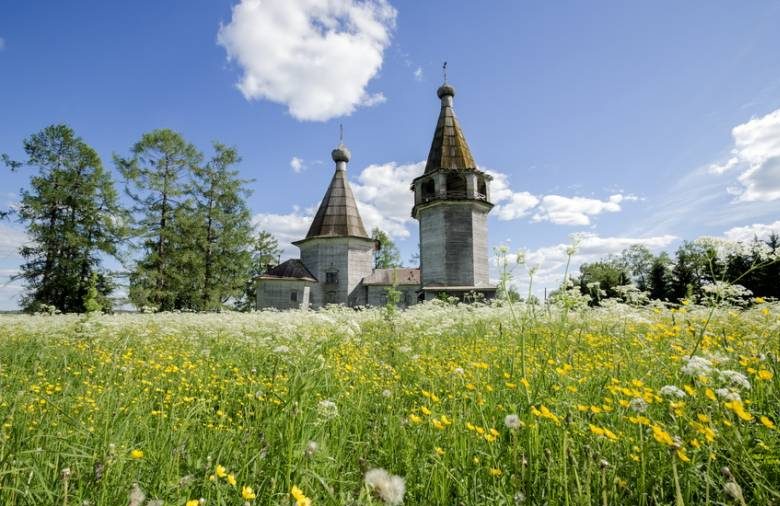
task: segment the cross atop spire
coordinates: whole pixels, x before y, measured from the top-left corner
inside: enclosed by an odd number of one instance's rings
[[[443,74],[443,81],[445,85],[447,82],[447,61],[444,61],[442,66]]]
[[[339,144],[342,145],[343,145],[343,125],[341,122],[339,125]]]

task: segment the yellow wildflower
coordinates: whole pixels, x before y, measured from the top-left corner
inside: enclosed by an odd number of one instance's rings
[[[656,441],[662,444],[669,446],[673,446],[674,442],[670,434],[661,427],[657,425],[652,425],[653,435]]]
[[[501,469],[499,468],[490,468],[489,470],[489,474],[494,477],[498,477],[502,475],[503,473]]]
[[[235,476],[232,474],[228,474],[226,478],[227,483],[233,486],[235,486],[237,482]]]
[[[222,478],[226,477],[227,473],[226,469],[221,465],[217,464],[215,471],[215,475],[220,478]]]
[[[311,500],[307,497],[306,497],[301,489],[294,485],[293,484],[290,494],[294,498],[296,502],[296,506],[311,506]]]
[[[191,499],[193,500],[188,500],[185,505],[186,506],[199,506],[199,500],[195,499]]]
[[[138,449],[133,449],[130,453],[130,457],[133,459],[138,460],[142,459],[144,457],[144,453],[142,450]]]
[[[769,429],[774,429],[775,425],[773,421],[766,416],[761,415],[759,419],[762,424]]]
[[[253,500],[256,498],[256,493],[255,495],[253,488],[250,486],[245,486],[247,485],[243,486],[242,487],[241,495],[244,500],[248,501]]]
[[[773,374],[772,372],[768,370],[762,369],[763,370],[759,370],[757,375],[759,379],[768,381],[772,379],[773,378]]]
[[[724,403],[724,406],[734,412],[741,420],[746,421],[751,421],[754,417],[750,413],[745,410],[743,405],[741,401],[737,400],[735,400]]]

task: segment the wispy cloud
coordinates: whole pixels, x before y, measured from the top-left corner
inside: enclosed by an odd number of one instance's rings
[[[290,166],[294,173],[299,173],[301,172],[305,169],[304,160],[296,156],[292,156],[294,157],[290,160]]]

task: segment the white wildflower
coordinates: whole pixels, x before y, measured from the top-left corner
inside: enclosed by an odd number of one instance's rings
[[[692,357],[686,358],[687,363],[681,369],[684,374],[694,377],[709,377],[713,371],[712,364],[708,359],[698,356],[694,356]]]
[[[715,392],[718,397],[724,400],[729,401],[741,401],[741,397],[738,392],[733,391],[727,388],[718,388]]]
[[[306,447],[305,451],[305,455],[309,457],[312,457],[318,451],[319,447],[317,442],[313,441],[309,441]]]
[[[412,351],[411,347],[407,346],[400,346],[398,349],[399,352],[404,353],[408,353]]]
[[[279,354],[285,354],[289,353],[290,349],[288,346],[283,345],[279,345],[273,349],[273,352]]]
[[[405,490],[405,484],[404,479],[396,475],[392,475],[382,468],[370,469],[365,475],[364,482],[382,501],[391,506],[400,505],[403,501]]]
[[[460,375],[464,375],[465,373],[464,369],[461,367],[456,367],[453,371],[454,374]]]
[[[752,389],[751,388],[751,384],[746,375],[737,371],[729,370],[720,370],[719,374],[721,381],[727,382],[730,386],[734,386],[748,390]]]
[[[507,428],[512,429],[518,429],[523,425],[517,414],[508,414],[504,420],[504,424]]]
[[[338,408],[335,402],[326,399],[318,402],[318,412],[320,416],[324,419],[328,420],[334,418],[338,416]]]
[[[382,396],[386,398],[388,398],[392,397],[392,391],[388,389],[384,389],[381,393]]]
[[[664,385],[660,390],[661,395],[672,397],[684,398],[687,394],[679,388],[673,385]]]
[[[645,412],[649,404],[642,398],[638,397],[631,400],[629,406],[632,410],[636,412],[641,413]]]
[[[146,497],[145,494],[138,484],[139,483],[133,483],[128,498],[129,506],[141,506],[144,501]]]

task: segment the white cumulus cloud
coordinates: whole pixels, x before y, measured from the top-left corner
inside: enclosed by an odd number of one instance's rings
[[[745,226],[738,227],[734,227],[728,230],[723,234],[726,239],[739,242],[751,242],[756,237],[760,240],[765,240],[773,233],[780,234],[780,220],[773,223],[765,224],[757,223]]]
[[[533,221],[539,222],[546,221],[562,225],[587,225],[591,223],[590,217],[607,212],[618,212],[622,209],[620,204],[627,198],[621,194],[614,194],[604,201],[596,199],[583,197],[566,197],[558,195],[546,195],[542,197],[537,211],[533,217]]]
[[[217,42],[226,49],[229,60],[237,62],[243,71],[238,87],[247,99],[263,99],[286,105],[291,115],[300,120],[322,121],[352,113],[358,106],[369,106],[385,101],[381,93],[369,93],[366,88],[370,80],[376,76],[382,66],[384,51],[389,45],[397,11],[385,0],[242,0],[233,8],[231,22],[220,27]]]
[[[418,66],[414,72],[413,74],[416,81],[422,81],[423,79],[423,68]]]
[[[516,192],[511,188],[506,174],[496,171],[482,168],[484,171],[493,177],[490,187],[491,201],[496,205],[493,212],[502,221],[518,219],[533,213],[532,222],[549,222],[560,225],[590,225],[592,216],[608,212],[620,212],[622,202],[639,200],[635,195],[613,194],[604,201],[592,198],[580,197],[568,197],[557,195],[535,195],[526,191]]]
[[[738,168],[742,170],[736,179],[738,184],[729,188],[730,193],[737,195],[737,200],[742,202],[761,201],[772,201],[780,199],[780,108],[762,117],[754,118],[747,122],[736,126],[732,130],[734,145],[728,160],[722,163],[709,165],[709,173],[721,174]]]
[[[410,189],[410,185],[413,179],[422,174],[425,166],[425,161],[409,164],[399,164],[395,162],[371,165],[362,170],[356,181],[352,183],[352,188],[367,231],[376,226],[383,230],[395,238],[407,238],[410,234],[407,227],[412,221],[410,213],[414,203],[414,194]]]

